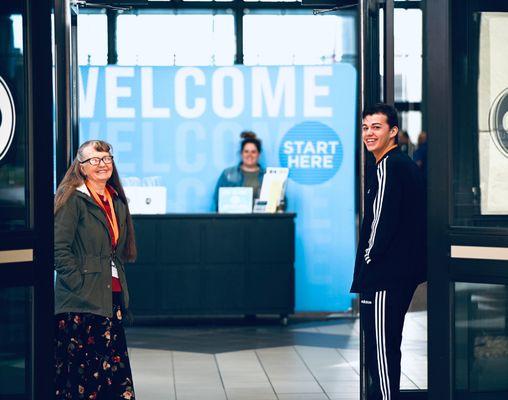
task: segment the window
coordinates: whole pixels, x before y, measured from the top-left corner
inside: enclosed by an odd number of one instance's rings
[[[23,25],[22,16],[17,14],[11,16],[13,36],[13,44],[14,48],[22,50],[23,46]]]
[[[30,313],[32,297],[32,289],[23,287],[16,287],[12,288],[0,288],[0,306],[2,313],[0,321],[0,398],[27,398],[27,383],[30,379],[29,364],[30,366],[31,345],[30,341],[31,317]]]
[[[472,20],[467,29],[468,40],[464,42],[456,57],[456,73],[457,77],[453,95],[462,100],[455,103],[457,119],[454,123],[461,134],[460,139],[454,143],[454,224],[462,226],[506,227],[508,219],[508,71],[505,66],[508,55],[506,40],[508,33],[508,13],[479,12],[472,15]],[[462,60],[468,59],[467,68]]]
[[[149,65],[153,66],[174,65],[184,66],[213,65],[232,65],[234,61],[235,51],[234,19],[232,15],[224,14],[214,14],[204,11],[199,14],[127,14],[118,16],[117,33],[118,65]]]
[[[394,64],[395,74],[395,101],[414,102],[421,102],[422,96],[422,11],[417,9],[395,9],[394,18],[394,48],[395,60]]]
[[[508,391],[508,331],[508,286],[496,284],[464,283],[455,283],[455,388],[458,399],[470,398],[467,392],[491,392]]]
[[[0,229],[7,231],[12,230],[22,230],[28,227],[28,208],[26,192],[27,158],[27,138],[25,118],[25,82],[23,38],[23,20],[21,15],[0,11],[0,31],[6,35],[3,39],[3,52],[0,61],[0,125],[1,129],[0,150],[0,216]]]
[[[79,65],[107,65],[107,54],[108,48],[107,39],[107,17],[103,14],[79,14],[77,26],[78,28],[78,61]]]
[[[418,139],[422,131],[422,113],[419,111],[406,111],[400,113],[400,122],[402,129],[407,132],[411,141],[414,145],[418,145]]]
[[[353,16],[321,15],[299,15],[291,14],[277,15],[262,13],[252,13],[244,17],[244,65],[263,65],[328,64],[344,61],[354,63],[356,59],[356,46],[355,21]]]

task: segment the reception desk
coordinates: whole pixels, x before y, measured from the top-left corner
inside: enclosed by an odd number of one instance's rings
[[[185,315],[233,315],[279,314],[284,322],[288,314],[294,313],[294,224],[295,214],[218,214],[201,214],[137,215],[133,217],[139,256],[135,264],[128,264],[126,268],[131,298],[131,309],[136,319]]]

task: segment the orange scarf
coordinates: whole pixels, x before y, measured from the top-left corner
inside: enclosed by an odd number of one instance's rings
[[[119,234],[119,229],[115,211],[111,195],[108,187],[105,188],[105,195],[106,199],[110,206],[112,218],[111,219],[98,193],[89,185],[85,182],[88,189],[95,201],[103,211],[112,229],[114,237],[114,245],[118,244]]]

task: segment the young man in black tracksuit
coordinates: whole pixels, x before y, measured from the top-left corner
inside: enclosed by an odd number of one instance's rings
[[[426,226],[425,189],[420,170],[414,162],[397,148],[398,121],[396,109],[386,104],[378,104],[365,110],[362,115],[362,138],[367,149],[376,159],[376,164],[367,171],[365,194],[365,212],[357,252],[353,282],[351,292],[360,293],[360,313],[364,335],[366,364],[370,380],[368,400],[397,400],[399,396],[401,354],[400,349],[404,319],[417,284],[426,280],[426,261],[425,246]]]

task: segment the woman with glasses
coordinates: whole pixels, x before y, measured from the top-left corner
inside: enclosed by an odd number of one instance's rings
[[[55,290],[55,335],[56,399],[134,399],[133,382],[122,319],[129,304],[129,298],[124,266],[124,262],[135,260],[136,250],[133,226],[126,199],[111,153],[112,147],[106,142],[95,140],[85,142],[79,147],[77,155],[58,188],[55,197],[55,213],[54,248],[56,277]]]

